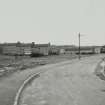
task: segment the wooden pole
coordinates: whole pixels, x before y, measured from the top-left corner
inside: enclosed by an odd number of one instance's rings
[[[78,34],[79,42],[79,50],[78,48],[79,52],[79,60],[81,57],[81,53],[80,49],[81,51],[80,42],[80,33]]]

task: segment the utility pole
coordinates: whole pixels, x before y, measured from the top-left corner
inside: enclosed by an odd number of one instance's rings
[[[79,40],[79,48],[78,49],[79,55],[78,56],[80,61],[81,56],[81,52],[80,49],[81,51],[80,42],[80,36],[81,36],[79,32],[78,36]]]

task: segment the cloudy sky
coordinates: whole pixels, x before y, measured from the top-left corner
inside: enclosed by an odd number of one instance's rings
[[[50,42],[53,44],[62,44],[60,45],[67,44],[78,44],[78,35],[79,31],[82,35],[81,36],[81,44],[84,45],[101,45],[105,44],[105,0],[0,0],[0,42],[15,42],[19,41],[24,42],[31,42],[33,41],[37,43],[46,43]]]

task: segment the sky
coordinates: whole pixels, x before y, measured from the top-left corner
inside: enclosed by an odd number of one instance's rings
[[[0,0],[0,42],[18,42],[16,41],[26,42],[45,43],[49,43],[59,45],[78,45],[78,35],[80,31],[81,37],[81,45],[105,45],[105,0]]]

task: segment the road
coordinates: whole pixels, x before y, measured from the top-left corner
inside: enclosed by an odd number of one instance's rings
[[[67,61],[60,63],[56,64],[52,64],[43,66],[37,68],[24,70],[20,72],[20,71],[17,72],[4,78],[1,78],[0,81],[0,105],[13,105],[14,100],[16,93],[24,81],[25,80],[31,75],[34,73],[36,73],[42,71],[44,72],[48,70],[53,70],[54,68],[61,67],[73,64],[75,62],[79,62],[77,63],[82,62],[84,61],[82,60],[80,61],[76,59],[76,60]],[[92,61],[90,63],[96,62],[94,63],[97,64],[101,58],[102,57],[104,56],[94,56],[96,57],[84,58],[85,59],[92,59]],[[82,64],[80,67],[82,68]],[[79,73],[79,70],[78,71]]]
[[[36,79],[24,89],[21,96],[21,100],[19,105],[104,105],[105,103],[105,81],[100,79],[99,77],[95,75],[95,69],[96,71],[98,67],[102,58],[103,57],[105,57],[105,56],[103,56],[98,55],[96,56],[90,57],[79,60],[75,60],[71,62],[67,62],[61,65],[54,67],[40,75],[40,77]]]
[[[21,71],[18,71],[12,74],[7,76],[8,77],[4,77],[0,78],[0,105],[13,105],[16,94],[18,91],[20,87],[27,78],[31,75],[35,73],[43,71],[44,72],[47,70],[52,70],[50,69],[57,67],[55,66],[59,66],[63,64],[64,65],[69,62],[70,64],[70,61],[65,61],[62,63],[52,64],[44,65],[40,66],[42,67],[32,68],[34,69],[29,69]],[[71,61],[72,63],[72,60]]]

